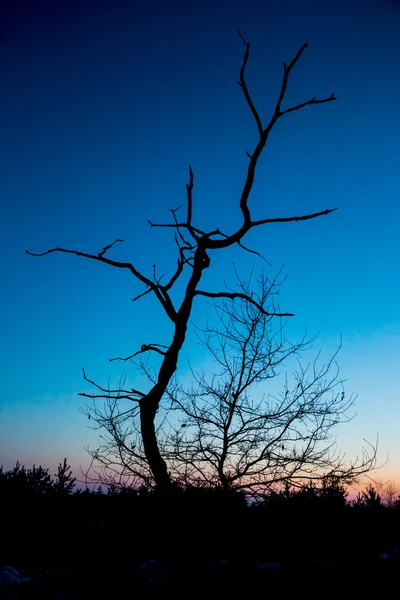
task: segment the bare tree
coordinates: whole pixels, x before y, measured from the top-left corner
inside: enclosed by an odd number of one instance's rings
[[[281,283],[276,279],[270,282],[263,274],[258,280],[258,293],[252,290],[251,280],[239,281],[240,298],[233,303],[225,301],[215,305],[217,324],[207,326],[199,336],[212,358],[212,374],[192,372],[194,382],[188,390],[177,385],[167,388],[171,401],[171,409],[179,412],[180,418],[169,436],[167,456],[176,479],[188,484],[219,486],[226,490],[238,490],[258,497],[277,485],[301,486],[311,481],[325,483],[327,479],[348,484],[375,467],[377,449],[369,443],[362,456],[349,463],[337,448],[333,434],[337,425],[351,419],[350,410],[354,403],[355,396],[346,397],[343,382],[339,377],[335,353],[326,364],[319,364],[319,355],[304,367],[300,356],[310,349],[314,340],[304,337],[292,344],[285,335],[285,322],[273,316],[280,311],[275,299]],[[296,366],[291,377],[283,370],[288,362]],[[251,304],[243,299],[250,296],[256,301]]]
[[[399,494],[394,481],[389,481],[384,484],[379,484],[375,482],[384,504],[386,506],[389,508],[394,508],[398,502]]]
[[[154,294],[173,327],[172,339],[165,345],[151,343],[143,344],[138,351],[122,360],[128,360],[136,355],[149,352],[160,357],[155,381],[148,390],[124,389],[111,392],[97,385],[94,393],[88,396],[94,398],[108,398],[127,399],[135,404],[139,417],[141,438],[144,456],[156,484],[159,488],[167,490],[171,485],[171,477],[157,441],[155,420],[159,407],[177,367],[178,358],[185,340],[188,325],[194,302],[197,297],[225,298],[233,301],[240,298],[249,304],[264,310],[252,296],[240,292],[212,291],[202,289],[200,285],[204,271],[211,265],[210,251],[226,249],[238,245],[245,250],[258,253],[245,247],[242,241],[251,229],[272,223],[286,223],[310,220],[333,212],[336,208],[323,210],[315,213],[280,217],[269,217],[257,220],[252,218],[249,200],[259,159],[264,149],[272,129],[281,118],[288,114],[306,107],[336,101],[334,93],[320,100],[315,97],[288,108],[282,106],[291,72],[309,44],[303,45],[289,64],[284,63],[282,81],[275,108],[266,126],[250,95],[245,76],[251,46],[238,32],[245,47],[238,83],[255,121],[258,137],[252,152],[248,154],[248,169],[238,203],[243,222],[238,229],[230,233],[222,232],[219,228],[206,231],[195,226],[192,217],[194,181],[193,169],[189,166],[189,181],[186,185],[187,199],[187,213],[184,219],[178,219],[178,209],[171,209],[172,223],[149,223],[151,227],[170,228],[174,232],[178,255],[176,268],[165,284],[156,274],[155,269],[152,277],[139,272],[133,263],[114,260],[106,255],[120,239],[107,245],[97,253],[84,252],[79,250],[56,247],[41,253],[26,252],[34,256],[42,256],[56,252],[72,254],[102,263],[120,269],[127,270],[146,288],[135,299],[143,298],[149,294]],[[186,270],[189,274],[180,303],[173,303],[171,291]],[[272,313],[277,317],[290,315],[290,313]]]

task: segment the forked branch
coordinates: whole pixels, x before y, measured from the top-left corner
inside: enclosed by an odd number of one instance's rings
[[[57,252],[72,254],[107,264],[114,267],[128,270],[140,281],[153,291],[171,321],[175,322],[176,316],[176,312],[171,300],[166,290],[161,286],[140,273],[130,262],[125,262],[117,261],[107,258],[104,254],[117,242],[122,242],[122,240],[117,240],[105,247],[96,255],[75,250],[58,247],[53,248],[41,253],[33,253],[27,250],[24,251],[29,255],[36,257],[42,256]],[[147,289],[144,293],[136,297],[136,299],[148,293]]]
[[[101,386],[92,380],[90,380],[87,376],[84,368],[82,368],[84,379],[86,381],[102,392],[105,392],[102,395],[96,394],[79,393],[78,395],[86,397],[95,398],[109,398],[114,396],[118,396],[118,398],[138,401],[138,399],[144,398],[145,394],[138,390],[134,389],[128,390],[120,388],[114,390],[105,388]],[[138,398],[131,397],[133,396],[138,396]]]
[[[315,97],[283,110],[282,105],[287,89],[290,74],[293,68],[299,60],[309,43],[303,44],[288,66],[285,61],[280,91],[273,114],[267,126],[263,126],[260,114],[255,105],[249,92],[246,80],[246,69],[250,53],[250,43],[246,41],[242,33],[238,30],[239,35],[245,47],[245,51],[240,71],[238,84],[242,90],[248,106],[256,122],[259,139],[252,153],[246,152],[249,159],[248,171],[242,191],[239,206],[243,216],[243,223],[235,232],[230,235],[221,236],[219,229],[207,232],[200,230],[192,225],[193,197],[194,181],[192,167],[189,165],[189,181],[186,185],[187,195],[187,222],[178,222],[175,217],[173,223],[156,223],[148,221],[152,227],[170,227],[178,230],[187,229],[196,242],[203,244],[204,249],[217,249],[229,247],[236,243],[240,245],[241,240],[251,228],[270,223],[283,223],[303,221],[317,218],[334,212],[337,208],[330,209],[298,216],[280,217],[273,217],[256,220],[252,220],[248,201],[254,182],[255,172],[259,159],[266,144],[270,133],[278,120],[284,115],[308,106],[330,102],[336,100],[334,93],[327,97],[320,99]]]

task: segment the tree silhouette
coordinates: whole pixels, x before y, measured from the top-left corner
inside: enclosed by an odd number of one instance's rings
[[[366,488],[366,489],[358,493],[355,499],[354,504],[355,506],[372,508],[376,509],[382,507],[381,500],[381,496],[373,486],[370,483]]]
[[[65,457],[63,463],[59,464],[55,478],[52,480],[49,469],[33,465],[32,469],[27,469],[17,461],[16,466],[12,469],[5,472],[0,465],[0,492],[9,493],[15,496],[37,495],[54,494],[69,494],[74,490],[76,478],[72,477],[72,473]]]
[[[359,459],[349,463],[336,447],[334,433],[336,426],[351,419],[350,411],[356,398],[346,396],[343,381],[339,379],[335,353],[324,365],[318,356],[303,366],[301,359],[314,340],[303,337],[293,344],[285,335],[285,323],[273,316],[279,309],[275,299],[279,292],[280,282],[261,275],[258,279],[258,289],[248,281],[239,281],[239,288],[245,298],[250,296],[252,287],[255,305],[240,299],[233,303],[225,301],[215,306],[217,324],[208,325],[199,337],[209,352],[216,370],[211,375],[192,371],[193,383],[188,390],[177,384],[167,387],[172,409],[181,412],[181,419],[164,442],[170,468],[184,484],[217,485],[226,490],[239,490],[254,496],[264,496],[273,486],[285,484],[299,486],[307,482],[320,482],[323,490],[332,492],[332,483],[350,483],[375,467],[376,448],[369,444]],[[291,376],[284,371],[289,360],[296,367]]]
[[[52,492],[52,484],[51,477],[48,470],[40,466],[36,468],[35,464],[31,469],[27,469],[17,461],[16,465],[13,469],[4,472],[2,467],[0,467],[0,490],[14,497],[28,497],[32,495],[42,495]]]
[[[92,394],[80,394],[94,399],[101,398],[118,400],[122,398],[132,401],[134,405],[130,417],[138,420],[136,425],[140,431],[142,451],[138,454],[148,466],[146,476],[150,473],[157,487],[166,490],[170,489],[172,481],[167,464],[163,457],[158,443],[155,422],[157,411],[177,368],[178,358],[184,343],[194,302],[198,297],[209,298],[222,298],[233,301],[240,299],[269,316],[280,317],[293,315],[289,313],[268,312],[251,294],[226,291],[210,291],[200,287],[203,274],[211,265],[210,251],[227,249],[237,245],[247,252],[259,253],[244,246],[244,239],[247,233],[257,227],[274,223],[286,223],[310,220],[332,213],[336,208],[328,208],[314,213],[258,219],[253,219],[249,201],[259,160],[274,126],[283,116],[307,107],[327,103],[336,100],[333,93],[321,100],[314,97],[288,108],[282,108],[291,72],[309,45],[303,44],[289,64],[284,63],[282,80],[275,108],[269,121],[266,125],[251,97],[246,80],[246,70],[250,53],[250,45],[239,32],[245,49],[238,82],[256,125],[258,139],[251,153],[247,152],[248,161],[247,174],[240,194],[239,205],[242,221],[237,230],[229,233],[222,232],[219,228],[207,231],[201,229],[194,224],[192,215],[194,183],[194,175],[191,165],[189,169],[189,181],[186,185],[187,199],[186,215],[182,220],[178,215],[179,208],[171,209],[172,222],[164,223],[149,222],[150,226],[172,229],[177,247],[177,262],[176,267],[169,279],[163,283],[161,277],[157,276],[155,267],[152,277],[142,273],[130,262],[118,261],[108,257],[108,253],[120,239],[115,240],[96,253],[58,247],[39,253],[26,252],[34,256],[42,256],[57,252],[71,254],[92,260],[130,272],[134,278],[144,286],[144,290],[134,300],[154,294],[166,316],[173,326],[172,338],[167,344],[146,343],[130,356],[120,359],[126,361],[145,353],[155,354],[160,359],[153,385],[148,391],[122,388],[111,390],[98,385],[83,372],[85,380],[93,384],[97,390]],[[172,300],[171,291],[182,275],[189,270],[189,276],[179,304]],[[139,464],[138,474],[142,470]]]
[[[295,487],[291,487],[288,481],[277,490],[271,488],[265,498],[264,504],[270,508],[287,509],[323,509],[328,512],[332,510],[345,508],[346,504],[346,500],[348,493],[346,489],[342,484],[342,478],[329,475],[321,478],[321,485],[318,486],[314,480],[310,480],[306,482],[299,488]]]
[[[60,463],[58,467],[55,481],[53,481],[53,491],[58,494],[67,495],[73,492],[75,486],[76,478],[72,476],[72,472],[70,466],[67,461],[65,457],[63,463]]]

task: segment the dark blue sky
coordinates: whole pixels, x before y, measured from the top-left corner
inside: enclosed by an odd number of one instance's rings
[[[108,362],[109,357],[127,355],[148,341],[168,342],[169,327],[154,301],[132,304],[131,298],[143,290],[128,274],[71,256],[55,255],[35,259],[24,254],[25,247],[36,253],[57,245],[95,253],[118,237],[126,241],[111,251],[115,258],[129,260],[149,275],[155,261],[159,272],[171,273],[176,261],[174,241],[167,231],[149,229],[146,219],[166,221],[169,209],[184,203],[189,162],[195,171],[195,222],[208,230],[216,226],[229,233],[240,221],[238,201],[247,166],[246,153],[256,144],[257,130],[237,83],[244,48],[235,30],[238,26],[252,45],[247,74],[248,87],[264,121],[268,121],[278,96],[283,60],[290,61],[304,41],[310,44],[291,77],[285,106],[335,93],[339,100],[290,114],[279,122],[261,159],[250,204],[255,218],[302,214],[339,206],[340,211],[319,220],[258,228],[245,241],[272,262],[271,275],[285,263],[288,278],[281,292],[281,308],[297,313],[290,327],[294,335],[307,326],[311,334],[321,332],[318,347],[327,355],[344,339],[339,361],[349,391],[358,392],[357,419],[338,432],[338,439],[351,456],[365,437],[373,441],[379,431],[383,459],[390,452],[390,463],[379,476],[399,479],[400,453],[396,435],[400,416],[399,258],[400,4],[389,0],[213,1],[138,2],[85,0],[26,2],[11,0],[0,4],[0,31],[19,38],[0,47],[1,125],[1,278],[3,292],[0,297],[2,386],[0,400],[0,462],[10,467],[17,461],[55,466],[66,455],[75,469],[87,460],[82,447],[96,440],[79,411],[78,391],[89,391],[82,381],[81,366],[85,367],[90,377],[104,383],[118,379],[122,364]],[[222,281],[233,282],[232,260],[242,275],[266,265],[236,250],[214,254],[206,282],[208,289],[218,290]],[[190,334],[180,368],[184,377],[188,374],[187,358],[204,365],[205,357]],[[199,301],[193,319],[201,326],[210,308]]]

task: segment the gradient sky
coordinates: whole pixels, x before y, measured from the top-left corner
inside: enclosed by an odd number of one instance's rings
[[[0,9],[0,31],[19,38],[0,47],[1,129],[1,318],[0,464],[10,469],[17,461],[54,468],[66,455],[76,474],[88,461],[84,448],[98,439],[79,410],[83,403],[77,392],[91,390],[82,380],[82,367],[99,383],[116,382],[124,367],[107,359],[131,354],[143,343],[168,341],[170,327],[154,300],[132,304],[131,298],[143,290],[128,273],[72,256],[57,254],[38,259],[25,255],[25,248],[37,253],[57,245],[95,253],[118,237],[126,240],[108,255],[132,262],[147,275],[156,261],[158,273],[170,273],[177,263],[174,243],[169,231],[150,229],[146,220],[169,220],[168,209],[184,203],[189,162],[195,173],[194,218],[199,227],[231,231],[241,222],[238,201],[248,161],[244,151],[253,149],[258,134],[237,82],[244,48],[235,30],[238,26],[252,45],[247,74],[248,87],[264,121],[269,119],[277,98],[283,61],[290,61],[304,42],[310,42],[291,79],[284,107],[334,92],[339,100],[290,114],[278,123],[260,162],[250,203],[255,219],[309,213],[339,206],[335,214],[305,223],[277,224],[254,230],[245,241],[272,262],[271,276],[284,264],[288,278],[281,292],[281,308],[297,314],[289,327],[295,336],[306,326],[311,335],[321,332],[315,347],[327,357],[343,340],[339,360],[347,391],[357,393],[356,419],[338,430],[338,442],[351,458],[360,448],[365,438],[373,442],[379,432],[380,459],[389,463],[375,477],[400,482],[400,284],[399,271],[400,3],[388,0],[249,0],[155,1],[43,0],[35,2],[4,0]],[[232,260],[242,275],[266,265],[241,250],[214,253],[204,288],[216,290],[233,280]],[[180,374],[187,377],[189,356],[194,366],[207,360],[190,334],[180,364]],[[202,326],[210,308],[199,299],[192,320]]]

